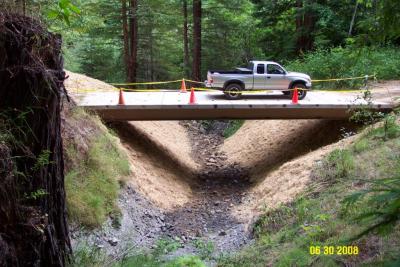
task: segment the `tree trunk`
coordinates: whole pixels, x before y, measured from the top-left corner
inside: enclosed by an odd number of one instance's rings
[[[358,0],[356,0],[356,3],[353,14],[350,25],[348,34],[349,38],[352,34],[353,28],[354,27],[355,19],[357,12],[359,3]]]
[[[129,33],[127,15],[127,0],[121,0],[122,4],[122,10],[121,8],[122,16],[123,35],[124,51],[124,61],[126,76],[126,81],[129,81],[130,74],[129,59],[130,61],[129,41]]]
[[[189,56],[189,46],[188,27],[188,15],[187,4],[187,0],[183,0],[183,15],[184,19],[183,26],[183,33],[184,53],[184,72],[186,77],[190,77]]]
[[[199,81],[201,80],[201,44],[202,46],[201,39],[201,29],[202,11],[202,7],[201,0],[193,0],[193,44],[194,42],[193,49],[193,59],[192,76],[194,80]]]
[[[61,47],[61,36],[51,34],[36,21],[30,18],[19,15],[4,14],[0,13],[0,92],[0,119],[8,131],[18,143],[9,142],[8,152],[3,146],[0,152],[0,266],[64,266],[67,258],[71,251],[66,212],[64,182],[64,166],[61,133],[61,119],[60,115],[62,96],[66,94],[63,85],[65,77]],[[8,159],[13,158],[13,162],[4,161],[4,150]]]
[[[303,4],[303,0],[297,0],[296,3],[297,10],[296,21],[296,34],[297,38],[296,43],[296,53],[300,54],[310,50],[313,48],[314,40],[312,34],[315,28],[316,18],[315,12],[312,10],[308,10]]]
[[[154,62],[154,53],[153,40],[154,42],[153,33],[153,28],[150,33],[150,75],[151,81],[154,81],[155,79]]]
[[[130,50],[129,69],[129,73],[128,82],[132,83],[136,82],[137,70],[137,63],[138,41],[138,25],[137,18],[138,0],[130,0],[130,10],[131,12],[129,20],[130,26]]]

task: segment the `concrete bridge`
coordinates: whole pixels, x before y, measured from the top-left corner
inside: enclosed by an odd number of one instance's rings
[[[242,100],[227,100],[221,92],[195,92],[196,104],[189,104],[190,93],[170,92],[123,92],[125,105],[118,105],[119,92],[100,92],[84,94],[78,105],[97,112],[104,120],[113,121],[158,120],[188,120],[211,119],[339,119],[348,119],[351,115],[351,110],[367,105],[366,101],[360,98],[360,93],[354,93],[311,91],[304,100],[299,101],[299,104],[292,104],[292,100],[278,92],[243,95]],[[394,108],[393,103],[384,100],[378,101],[373,100],[371,107],[377,111],[388,112]]]

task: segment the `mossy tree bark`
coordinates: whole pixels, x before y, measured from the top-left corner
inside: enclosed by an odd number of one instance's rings
[[[0,266],[63,266],[71,251],[66,214],[64,183],[64,169],[60,118],[61,100],[65,92],[63,85],[65,77],[61,52],[61,37],[50,33],[35,20],[19,15],[4,14],[0,13],[0,124],[14,137],[2,141],[9,147],[0,149],[0,163],[5,166],[0,173]]]

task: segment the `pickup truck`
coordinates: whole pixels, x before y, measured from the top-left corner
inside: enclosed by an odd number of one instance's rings
[[[286,71],[282,66],[275,62],[269,61],[251,61],[247,68],[237,68],[231,71],[209,70],[207,76],[206,87],[214,88],[222,90],[228,99],[240,99],[243,91],[252,90],[278,90],[283,92],[283,94],[292,97],[293,93],[292,89],[296,87],[300,89],[310,89],[312,85],[310,76],[306,74]],[[298,95],[300,100],[305,98],[307,91],[305,90],[298,90]]]

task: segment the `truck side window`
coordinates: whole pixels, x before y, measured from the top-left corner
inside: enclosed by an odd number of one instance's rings
[[[284,70],[280,67],[277,65],[272,64],[268,64],[267,69],[267,73],[270,74],[284,74]]]
[[[265,74],[265,65],[263,64],[258,64],[257,67],[257,74]]]

